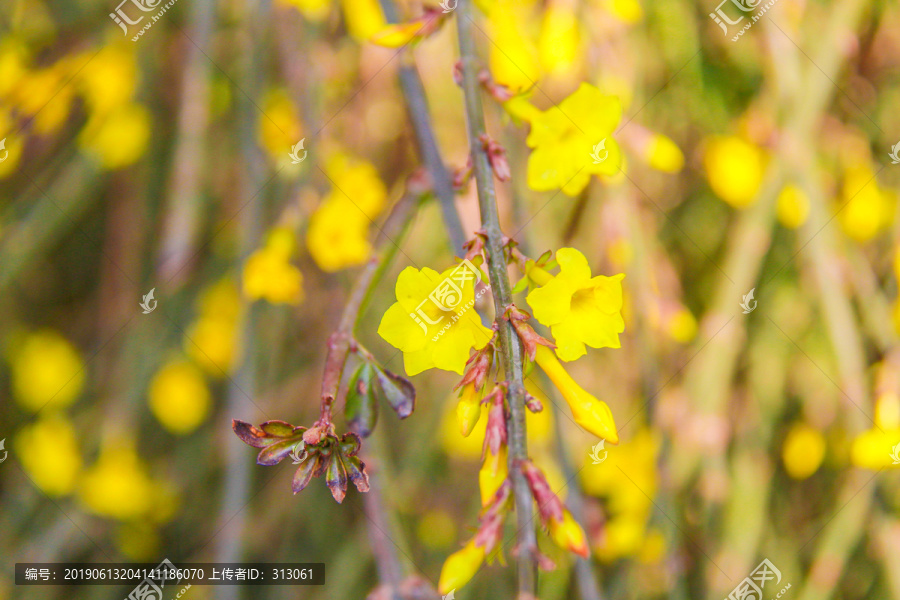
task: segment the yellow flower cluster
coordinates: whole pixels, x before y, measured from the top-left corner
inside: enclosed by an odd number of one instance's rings
[[[387,200],[387,191],[374,165],[362,159],[354,158],[342,153],[336,153],[327,159],[325,172],[333,184],[332,189],[310,218],[306,239],[308,249],[312,257],[323,271],[332,272],[364,263],[370,255],[372,249],[368,239],[368,227],[381,212]]]
[[[662,549],[660,532],[648,528],[648,523],[653,507],[652,501],[658,486],[656,459],[660,442],[657,435],[644,426],[629,440],[623,441],[618,452],[609,452],[606,460],[597,466],[587,460],[581,474],[582,485],[586,493],[607,499],[608,518],[598,538],[592,540],[596,556],[603,562],[611,562],[624,557],[635,556],[646,562],[654,562],[659,559]]]
[[[295,248],[294,233],[290,228],[278,227],[270,232],[263,247],[253,252],[244,265],[243,274],[243,293],[251,300],[264,299],[271,303],[299,304],[303,298],[303,277],[301,271],[289,262]]]

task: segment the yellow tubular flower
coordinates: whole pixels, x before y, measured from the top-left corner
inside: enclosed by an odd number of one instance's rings
[[[462,437],[468,437],[478,422],[481,415],[481,392],[475,389],[475,385],[470,383],[465,386],[462,390],[456,411],[456,415]]]
[[[820,431],[808,425],[801,423],[796,423],[790,430],[785,440],[782,450],[782,457],[786,470],[791,477],[799,480],[806,479],[818,470],[824,457],[826,446],[825,438]]]
[[[61,496],[72,492],[76,485],[78,476],[82,466],[82,460],[74,427],[71,422],[60,416],[46,416],[35,422],[22,428],[14,439],[15,454],[29,477],[42,491],[51,496]]]
[[[536,362],[544,371],[561,393],[572,411],[575,422],[587,431],[597,436],[605,439],[612,444],[618,444],[618,435],[612,414],[606,403],[599,400],[580,387],[568,374],[556,358],[552,351],[544,346],[538,345],[536,355]]]
[[[578,89],[558,104],[531,119],[531,130],[526,141],[533,150],[528,159],[527,172],[527,185],[538,192],[559,189],[570,196],[576,196],[587,186],[591,174],[611,176],[618,172],[622,159],[620,149],[612,134],[621,117],[622,107],[618,98],[604,95],[595,87],[583,82]]]
[[[563,515],[563,520],[559,521],[552,519],[550,520],[549,529],[551,539],[560,547],[586,558],[588,557],[589,553],[585,532],[573,517],[569,510],[565,509]]]
[[[616,348],[621,347],[618,334],[624,331],[624,321],[621,315],[622,303],[622,273],[612,277],[600,276],[592,277],[590,268],[585,257],[577,249],[563,248],[555,253],[561,269],[559,274],[528,294],[526,300],[533,310],[535,318],[541,323],[551,328],[557,347],[557,356],[566,361],[575,360],[586,353],[586,345],[595,348],[609,347]],[[529,272],[530,276],[543,278],[544,274],[533,267]]]
[[[762,149],[740,138],[732,136],[730,137],[715,137],[707,142],[703,160],[710,186],[715,194],[735,208],[746,208],[755,201],[763,176],[767,157]]]
[[[467,583],[479,569],[485,558],[484,548],[475,546],[473,539],[462,549],[451,555],[444,563],[439,580],[439,593],[446,594],[453,590],[460,588]]]
[[[398,277],[395,289],[397,301],[385,312],[378,329],[378,334],[393,346],[403,351],[405,369],[408,375],[414,375],[431,368],[437,368],[462,374],[472,348],[482,349],[492,337],[492,331],[481,324],[480,318],[472,306],[474,302],[474,282],[470,279],[463,284],[461,297],[442,296],[448,302],[454,305],[440,307],[435,303],[432,294],[445,289],[448,281],[457,269],[449,269],[442,274],[426,267],[421,270],[408,266]]]
[[[479,473],[479,483],[481,495],[482,506],[486,507],[507,477],[508,473],[508,466],[507,461],[508,453],[506,445],[502,445],[498,454],[494,455],[488,452]]]

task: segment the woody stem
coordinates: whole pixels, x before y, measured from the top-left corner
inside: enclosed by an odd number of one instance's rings
[[[510,474],[513,481],[518,525],[518,591],[532,594],[536,593],[536,541],[532,512],[532,497],[526,480],[519,467],[520,462],[527,459],[523,362],[523,347],[510,322],[502,318],[506,307],[512,303],[511,287],[507,271],[492,172],[487,153],[480,139],[486,132],[478,78],[478,63],[472,31],[471,0],[460,0],[456,12],[463,80],[462,84],[467,118],[468,132],[483,231],[487,239],[484,248],[487,259],[495,312],[498,323],[499,346],[501,361],[507,381],[507,397],[510,413],[507,423]]]

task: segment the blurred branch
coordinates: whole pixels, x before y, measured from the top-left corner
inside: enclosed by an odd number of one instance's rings
[[[523,373],[523,351],[521,343],[510,322],[501,317],[513,302],[504,251],[503,233],[500,226],[491,165],[482,138],[486,133],[478,76],[479,65],[472,31],[471,0],[460,0],[456,10],[463,88],[470,148],[472,156],[483,231],[486,238],[485,246],[499,338],[498,348],[507,384],[507,398],[510,414],[507,420],[510,476],[513,482],[517,517],[517,535],[518,585],[520,594],[535,594],[537,580],[535,554],[537,550],[532,511],[533,501],[527,482],[519,466],[520,462],[528,459],[527,450]]]
[[[425,91],[420,76],[414,64],[403,63],[399,68],[398,74],[402,90],[413,126],[422,160],[431,177],[434,190],[440,205],[444,221],[454,252],[461,253],[468,238],[463,229],[455,203],[455,193],[453,188],[451,175],[441,157],[431,122]],[[400,20],[393,0],[379,0],[388,21],[395,23]]]

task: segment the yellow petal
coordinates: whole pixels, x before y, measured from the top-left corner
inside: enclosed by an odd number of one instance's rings
[[[462,549],[451,555],[444,563],[439,580],[439,593],[446,594],[453,590],[460,588],[470,580],[478,570],[483,562],[485,557],[484,548],[476,547],[473,539]]]

